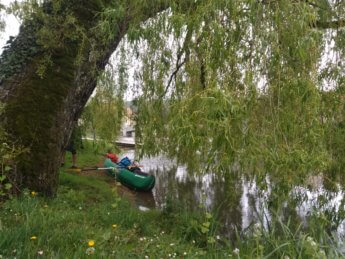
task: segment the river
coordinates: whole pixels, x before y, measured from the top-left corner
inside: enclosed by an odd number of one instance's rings
[[[216,214],[222,225],[222,233],[230,237],[235,230],[246,231],[251,225],[259,224],[268,230],[273,216],[277,216],[284,222],[292,221],[296,225],[307,226],[312,216],[325,216],[329,222],[330,233],[338,238],[343,239],[345,232],[344,193],[343,186],[339,183],[326,183],[324,175],[320,174],[309,176],[304,185],[292,185],[287,195],[281,195],[279,184],[272,182],[268,174],[263,179],[241,175],[227,178],[210,173],[203,175],[195,175],[187,171],[186,167],[162,156],[150,158],[143,158],[138,163],[143,166],[143,170],[156,176],[156,185],[150,194],[137,194],[136,203],[140,210],[163,209],[167,204],[168,199],[173,199],[188,208],[197,211],[201,208]],[[126,149],[120,156],[127,156],[133,160],[136,152],[132,149]]]

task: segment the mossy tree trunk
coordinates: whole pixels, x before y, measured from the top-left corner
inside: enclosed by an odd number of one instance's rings
[[[4,115],[1,120],[7,131],[18,143],[29,148],[29,151],[20,157],[17,166],[18,176],[15,180],[19,189],[27,188],[40,192],[45,195],[52,196],[56,193],[58,182],[58,173],[61,155],[69,139],[74,124],[79,117],[86,103],[96,86],[97,76],[105,67],[110,56],[114,51],[125,34],[134,18],[133,13],[138,10],[131,10],[131,1],[122,1],[127,6],[126,13],[118,19],[116,26],[117,30],[110,40],[105,41],[98,38],[100,33],[92,29],[99,21],[100,17],[95,15],[108,7],[116,8],[116,3],[121,1],[98,0],[67,0],[60,2],[62,12],[55,12],[52,16],[72,14],[79,29],[84,30],[84,41],[80,38],[66,37],[62,34],[62,40],[55,49],[44,47],[41,38],[44,27],[54,30],[62,30],[59,24],[47,24],[38,18],[34,18],[24,23],[17,38],[12,41],[8,49],[2,54],[0,65],[0,101],[6,105]],[[153,8],[146,8],[141,12],[143,21],[165,8],[163,4],[158,4]],[[38,73],[41,67],[45,68],[43,76]],[[49,8],[43,12],[50,14]]]

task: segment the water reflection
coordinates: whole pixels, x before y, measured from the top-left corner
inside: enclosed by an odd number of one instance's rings
[[[252,224],[259,223],[268,231],[272,217],[272,213],[279,213],[279,217],[283,222],[292,221],[306,226],[312,211],[317,215],[324,215],[331,223],[330,231],[341,237],[345,232],[344,193],[340,184],[326,184],[322,175],[309,177],[306,186],[298,185],[290,187],[285,195],[280,184],[273,183],[269,176],[259,179],[241,175],[232,175],[218,176],[214,174],[196,175],[187,172],[186,167],[176,165],[176,162],[162,156],[151,158],[145,158],[139,161],[146,171],[156,176],[156,185],[151,194],[137,193],[137,204],[146,208],[162,208],[166,205],[167,197],[172,197],[192,209],[198,210],[201,203],[207,210],[217,214],[223,225],[224,234],[230,236],[235,229],[246,231]],[[126,150],[123,155],[133,160],[135,156],[134,150]]]

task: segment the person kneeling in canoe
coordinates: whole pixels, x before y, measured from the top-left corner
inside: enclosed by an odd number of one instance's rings
[[[122,158],[120,162],[117,163],[119,166],[127,169],[132,172],[136,174],[147,176],[148,174],[144,172],[142,172],[139,166],[134,162],[132,162],[127,156],[123,158]]]

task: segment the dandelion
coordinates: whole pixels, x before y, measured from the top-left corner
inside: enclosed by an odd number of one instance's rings
[[[176,244],[172,243],[171,242],[170,246],[174,246]]]
[[[255,223],[253,229],[254,229],[253,231],[253,235],[256,239],[257,238],[261,237],[262,233],[261,225],[259,223]]]
[[[47,208],[48,208],[48,205],[46,204],[42,207]]]
[[[40,256],[42,256],[44,252],[42,251],[44,250],[41,250],[36,253]]]
[[[187,254],[187,252],[184,252],[183,255],[186,256]]]
[[[87,255],[91,255],[95,253],[95,248],[94,247],[90,247],[86,249],[86,253]]]
[[[319,254],[320,254],[320,258],[327,258],[326,255],[325,251],[322,249],[320,249]]]
[[[308,236],[306,240],[314,249],[317,245],[315,241],[314,241],[312,237]]]
[[[33,240],[37,240],[37,236],[33,236],[29,239]]]
[[[148,259],[150,257],[146,255],[145,258]]]
[[[93,247],[95,244],[94,240],[89,240],[88,242],[88,246],[91,247]]]
[[[117,224],[113,224],[112,226],[114,229],[117,228]]]
[[[82,207],[79,207],[79,210],[82,210]]]
[[[33,191],[31,193],[32,196],[37,196],[37,192]]]
[[[192,243],[195,244],[195,240],[192,240]]]
[[[236,247],[233,251],[234,254],[239,255],[240,250],[237,248]]]

